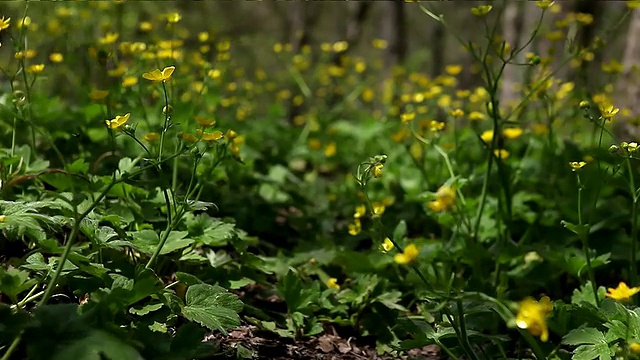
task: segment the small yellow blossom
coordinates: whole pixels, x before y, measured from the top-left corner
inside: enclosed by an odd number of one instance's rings
[[[538,0],[540,1],[536,1],[536,5],[540,8],[544,10],[544,9],[548,9],[549,7],[553,5],[554,1],[546,0]]]
[[[119,37],[119,34],[117,33],[108,33],[103,37],[98,40],[100,44],[105,45],[112,44],[116,42]]]
[[[613,118],[619,111],[619,109],[614,107],[613,105],[607,105],[603,104],[599,107],[601,114],[602,118],[608,121],[613,119]]]
[[[533,336],[540,336],[541,341],[545,342],[548,341],[549,334],[546,322],[546,318],[550,313],[553,308],[550,298],[545,296],[540,299],[540,301],[537,301],[532,298],[527,298],[520,302],[518,313],[516,317],[516,326],[521,329],[527,329]]]
[[[166,15],[167,21],[170,23],[176,23],[180,21],[181,20],[181,16],[179,13],[175,12],[174,12]]]
[[[156,132],[152,132],[145,134],[143,137],[143,139],[149,142],[152,142],[157,140],[160,138],[160,134]]]
[[[471,13],[475,16],[481,17],[487,14],[492,10],[492,6],[490,5],[481,5],[471,9]]]
[[[6,18],[6,20],[4,16],[1,18],[0,19],[0,31],[4,30],[10,27],[10,22],[11,18]]]
[[[454,117],[460,117],[464,116],[464,111],[460,109],[455,109],[450,111],[450,115]]]
[[[447,65],[445,68],[445,72],[449,75],[454,76],[460,74],[462,70],[462,66],[460,65]]]
[[[405,124],[411,121],[415,118],[415,113],[404,113],[400,116],[403,124]]]
[[[435,132],[443,130],[445,126],[445,123],[443,122],[439,122],[435,120],[432,120],[429,124],[429,128],[431,132]]]
[[[362,204],[362,205],[357,206],[353,217],[356,219],[358,219],[364,217],[366,213],[366,205]]]
[[[175,69],[175,66],[168,66],[170,67],[166,67],[162,70],[156,69],[150,72],[146,72],[142,74],[142,77],[148,80],[153,81],[161,81],[165,82],[165,81],[170,79]]]
[[[640,343],[636,341],[631,341],[628,346],[630,351],[634,354],[640,354]],[[639,5],[640,7],[640,4]]]
[[[211,127],[215,125],[216,121],[214,118],[208,118],[201,116],[196,116],[195,119],[202,128],[206,128]]]
[[[405,247],[403,252],[395,255],[394,260],[397,264],[405,265],[409,264],[416,260],[419,254],[419,250],[414,244],[410,244]]]
[[[148,32],[152,30],[153,28],[152,22],[144,21],[139,24],[139,30],[143,32]]]
[[[23,52],[24,51],[19,51],[15,53],[15,58],[19,60],[22,59],[26,58],[27,59],[31,59],[35,57],[37,53],[36,51],[32,49],[28,49],[27,51]]]
[[[372,42],[373,47],[377,49],[385,49],[388,47],[388,43],[387,40],[381,39],[373,39]]]
[[[201,42],[206,42],[208,41],[210,37],[208,32],[200,32],[198,35],[198,40]]]
[[[628,8],[632,10],[638,8],[640,8],[640,0],[629,0],[626,2],[627,8]],[[639,345],[638,344],[640,350],[640,343]]]
[[[507,128],[503,130],[503,133],[504,137],[510,140],[516,139],[522,135],[523,131],[521,128]]]
[[[574,172],[580,169],[586,165],[586,162],[584,161],[581,161],[577,162],[569,162],[569,165]]]
[[[485,130],[480,136],[482,140],[486,143],[488,143],[492,141],[493,137],[493,130]]]
[[[472,111],[468,116],[469,120],[473,121],[477,121],[486,119],[486,115],[480,112],[476,111]]]
[[[119,115],[114,118],[115,119],[109,120],[105,120],[107,127],[113,130],[115,130],[119,128],[125,124],[129,119],[130,117],[130,113],[121,116]]]
[[[451,208],[455,202],[456,196],[456,192],[454,187],[443,185],[437,191],[435,195],[436,200],[432,201],[427,204],[432,211],[439,212],[447,210]]]
[[[40,73],[44,70],[45,66],[44,64],[33,64],[35,65],[30,65],[30,66],[26,68],[27,73],[39,74]]]
[[[379,216],[383,214],[384,213],[386,209],[385,205],[379,202],[374,202],[372,205],[373,214]]]
[[[335,142],[330,142],[325,148],[324,153],[325,157],[332,157],[336,155],[337,150],[337,146]]]
[[[355,220],[354,218],[354,222],[348,225],[348,231],[350,235],[354,236],[358,235],[361,231],[361,223],[360,219],[356,218]]]
[[[100,101],[104,99],[109,95],[109,91],[107,90],[102,90],[94,89],[96,90],[92,90],[89,96],[94,101]]]
[[[180,136],[182,139],[183,140],[190,143],[195,143],[199,140],[195,136],[189,133],[181,133]]]
[[[498,158],[504,160],[506,160],[509,156],[510,154],[507,150],[503,149],[495,149],[494,151],[494,155]]]
[[[375,178],[379,178],[382,176],[383,164],[379,163],[375,165],[374,165],[372,169],[372,173],[374,177]]]
[[[220,131],[215,131],[212,133],[203,132],[201,129],[198,129],[197,132],[204,141],[211,142],[219,140],[223,138],[224,134]]]
[[[0,215],[0,223],[3,222],[7,221],[6,220],[6,215]]]
[[[326,282],[327,287],[338,290],[340,289],[340,287],[337,283],[337,279],[335,278],[329,278]]]
[[[394,248],[394,245],[392,241],[387,236],[383,242],[381,246],[382,250],[384,253],[388,253],[390,251]]]
[[[622,302],[629,301],[631,297],[640,291],[640,287],[629,288],[626,283],[620,282],[617,288],[608,288],[608,292],[604,295],[615,300],[622,301]]]
[[[137,84],[138,82],[138,78],[133,76],[128,76],[130,77],[125,77],[122,82],[122,86],[125,87],[131,87]]]
[[[49,56],[49,60],[54,63],[58,63],[62,62],[64,58],[62,54],[60,53],[51,53]]]

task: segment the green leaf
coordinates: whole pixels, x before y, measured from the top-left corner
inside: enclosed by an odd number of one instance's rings
[[[185,298],[186,305],[182,309],[182,315],[189,320],[197,322],[211,330],[219,330],[226,335],[226,329],[240,325],[240,320],[238,314],[243,308],[243,304],[237,297],[218,286],[214,286],[206,284],[198,284],[188,287]]]
[[[401,220],[396,227],[393,232],[393,240],[397,242],[399,242],[403,240],[407,233],[407,225],[405,221],[406,220]]]
[[[609,347],[607,340],[602,332],[594,328],[581,327],[573,330],[563,337],[562,344],[577,346],[574,352],[572,359],[577,360],[590,360],[598,358],[602,360],[610,360],[615,353],[613,349]]]
[[[133,237],[133,239],[130,243],[136,250],[149,255],[153,254],[160,242],[160,239],[158,235],[155,231],[147,229],[130,233]],[[192,244],[195,241],[192,239],[184,238],[189,234],[185,231],[172,231],[169,235],[159,255],[165,255],[184,248]]]
[[[160,303],[150,303],[152,304],[147,304],[139,308],[130,308],[129,311],[132,314],[142,316],[146,315],[150,313],[158,310],[164,306],[164,304]]]
[[[142,359],[139,353],[132,347],[113,335],[104,331],[93,329],[86,336],[82,338],[60,347],[61,351],[59,351],[51,358],[55,360],[79,359],[86,360],[101,360],[105,359],[120,360],[137,360]]]
[[[14,303],[17,302],[17,295],[24,291],[25,291],[32,287],[37,281],[34,279],[29,279],[29,272],[17,269],[9,266],[6,270],[1,268],[0,269],[0,293],[7,295]]]
[[[563,226],[572,232],[582,237],[582,236],[586,236],[588,231],[589,227],[588,225],[580,225],[574,224],[564,220],[562,220],[561,223]]]

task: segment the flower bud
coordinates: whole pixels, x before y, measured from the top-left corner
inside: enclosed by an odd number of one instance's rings
[[[619,148],[618,146],[614,144],[615,145],[611,145],[608,150],[610,153],[614,153],[618,152]]]
[[[584,110],[589,109],[590,107],[590,103],[588,101],[584,100],[579,103],[579,107]]]

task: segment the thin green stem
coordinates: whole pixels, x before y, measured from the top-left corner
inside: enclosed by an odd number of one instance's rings
[[[595,303],[599,305],[599,301],[597,289],[597,285],[595,281],[595,277],[592,265],[590,251],[588,243],[588,229],[582,229],[583,222],[582,213],[582,195],[583,187],[581,183],[579,173],[576,173],[577,177],[578,187],[578,220],[580,228],[580,234],[579,236],[582,243],[584,253],[587,265],[588,276],[592,287],[595,299]]]
[[[469,353],[474,360],[479,360],[474,351],[469,341],[469,337],[467,333],[466,325],[466,321],[464,315],[464,310],[462,305],[462,301],[458,299],[456,302],[456,306],[458,314],[458,324],[460,328],[461,337],[463,342],[463,346],[467,348]]]
[[[637,190],[635,186],[635,183],[633,171],[631,164],[630,157],[627,156],[626,161],[628,169],[629,174],[630,186],[630,191],[633,199],[631,217],[632,215],[631,242],[630,267],[630,274],[629,281],[632,286],[636,284],[637,272],[637,240],[638,224],[637,217],[638,219],[637,211],[638,205],[637,207],[638,199]]]

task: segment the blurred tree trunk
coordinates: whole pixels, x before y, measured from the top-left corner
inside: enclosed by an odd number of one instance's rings
[[[333,63],[339,66],[342,65],[341,59],[349,49],[355,46],[360,41],[363,27],[371,8],[371,1],[361,1],[359,2],[352,2],[347,4],[349,7],[349,13],[346,25],[344,29],[344,33],[343,40],[347,42],[348,46],[344,51],[336,52],[333,58]]]
[[[618,77],[616,101],[614,105],[619,108],[629,108],[636,120],[640,115],[640,84],[640,75],[638,70],[640,67],[640,9],[634,9],[632,15],[627,34],[626,42],[626,46],[623,58],[623,73]],[[619,129],[628,136],[638,136],[637,121],[635,121],[630,121]]]
[[[383,36],[388,42],[388,46],[385,58],[385,72],[390,76],[393,67],[403,62],[406,56],[407,51],[406,20],[405,22],[404,1],[402,0],[385,1],[383,4],[386,8],[382,26]]]
[[[441,23],[437,22],[434,30],[432,39],[433,39],[431,48],[432,54],[431,60],[432,58],[431,76],[435,78],[437,76],[443,72],[444,66],[445,44],[446,35],[444,26]]]
[[[506,3],[503,20],[503,27],[504,39],[511,47],[511,49],[518,49],[524,47],[511,61],[520,64],[526,61],[525,57],[526,53],[531,51],[532,45],[529,41],[533,31],[537,23],[537,17],[531,15],[532,11],[536,11],[536,5],[530,2],[519,2],[514,1]],[[518,84],[523,84],[525,80],[525,67],[514,65],[506,65],[503,73],[499,99],[501,105],[509,107],[519,98],[518,93]]]

